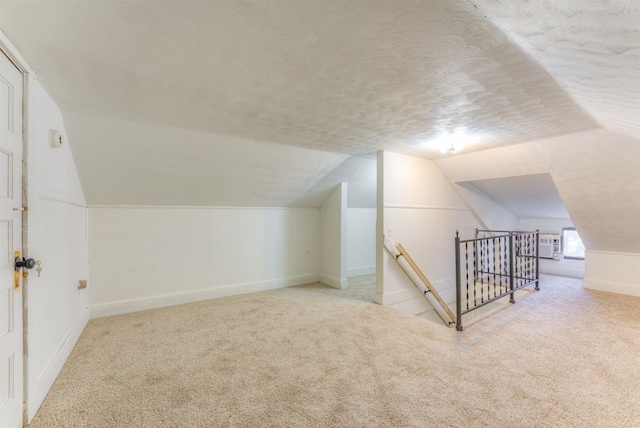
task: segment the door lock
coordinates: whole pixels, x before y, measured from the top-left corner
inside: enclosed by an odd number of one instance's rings
[[[24,257],[16,257],[14,263],[14,269],[15,271],[19,271],[23,268],[27,269],[31,269],[36,266],[36,261],[32,258],[25,259]]]

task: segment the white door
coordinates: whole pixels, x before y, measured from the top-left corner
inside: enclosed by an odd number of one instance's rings
[[[22,74],[0,50],[0,427],[5,428],[22,427],[23,394],[22,293],[19,282],[16,285],[14,275],[14,251],[22,249],[22,214],[20,210],[22,203]]]

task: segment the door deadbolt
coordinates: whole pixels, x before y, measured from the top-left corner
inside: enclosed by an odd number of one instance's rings
[[[36,266],[36,261],[32,258],[25,259],[24,257],[16,257],[14,263],[14,268],[17,272],[18,271],[22,268],[31,269]]]

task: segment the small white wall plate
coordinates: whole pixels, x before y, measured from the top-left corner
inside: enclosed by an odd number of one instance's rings
[[[63,142],[63,139],[62,134],[58,131],[54,129],[50,129],[49,134],[49,144],[52,149],[60,148]]]

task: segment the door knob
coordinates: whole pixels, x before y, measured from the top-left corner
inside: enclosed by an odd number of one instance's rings
[[[14,263],[14,268],[17,272],[18,271],[22,268],[31,269],[36,266],[36,261],[32,258],[25,259],[24,257],[16,257]]]

